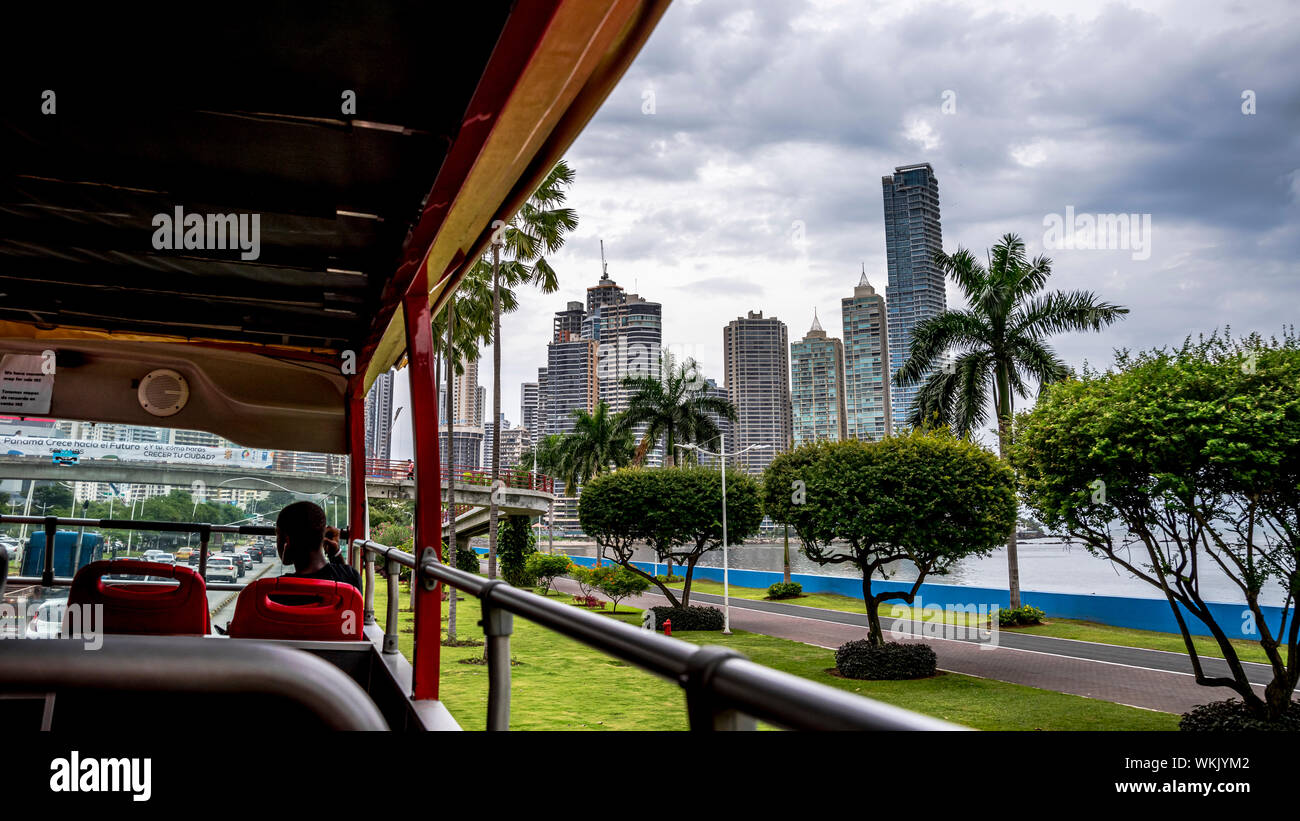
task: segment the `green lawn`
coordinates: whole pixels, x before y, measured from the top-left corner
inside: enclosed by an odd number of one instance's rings
[[[1042,625],[1002,629],[1054,637],[1148,649],[1162,650],[1185,654],[1186,650],[1182,637],[1178,634],[1118,627],[1079,620],[1052,618],[1048,613],[1049,622]],[[865,603],[860,599],[829,593],[809,593],[798,598],[781,600],[786,604],[858,613],[865,613]],[[1241,661],[1269,663],[1258,642],[1237,639],[1232,641]],[[913,617],[911,608],[898,603],[886,602],[881,605],[879,612],[886,629],[890,618]],[[1223,654],[1212,637],[1194,637],[1199,655],[1220,658]],[[731,586],[729,592],[731,597],[755,600],[766,600],[766,589]],[[722,595],[722,582],[695,580],[692,584],[692,593],[698,592]],[[945,613],[945,622],[964,624],[976,620],[969,613]]]
[[[834,666],[834,651],[782,639],[738,631],[728,638],[717,633],[678,633],[683,640],[733,647],[760,664],[978,729],[999,730],[1174,730],[1179,717],[1019,685],[948,673],[924,680],[899,682],[846,681],[825,672]],[[512,729],[564,730],[687,730],[683,694],[680,687],[518,618],[512,640],[512,654],[519,663],[512,668]],[[484,730],[486,703],[486,667],[459,663],[460,659],[482,656],[482,648],[442,648],[441,698],[464,729]],[[479,606],[473,598],[458,602],[458,638],[483,638],[477,625]],[[619,619],[639,625],[641,611],[620,607]],[[414,635],[405,631],[399,635],[401,651],[410,659]],[[376,589],[375,611],[381,622],[385,611],[384,585]],[[402,630],[411,630],[411,615],[405,609],[410,594],[403,594]]]

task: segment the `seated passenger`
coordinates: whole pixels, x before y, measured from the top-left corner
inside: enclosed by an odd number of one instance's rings
[[[326,556],[324,541],[327,520],[323,509],[314,503],[307,501],[300,501],[291,504],[282,509],[276,521],[277,552],[283,564],[294,566],[295,572],[284,574],[293,577],[320,579],[349,583],[361,591],[361,580],[357,571],[347,564],[331,562]]]

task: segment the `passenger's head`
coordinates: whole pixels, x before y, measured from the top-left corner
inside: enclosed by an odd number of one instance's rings
[[[323,542],[323,546],[327,555],[331,558],[338,555],[340,551],[340,542],[341,532],[337,527],[330,526],[325,528]]]
[[[317,504],[307,501],[299,501],[284,507],[280,512],[276,520],[277,552],[283,564],[297,564],[307,562],[312,552],[321,549],[327,522],[324,510]]]

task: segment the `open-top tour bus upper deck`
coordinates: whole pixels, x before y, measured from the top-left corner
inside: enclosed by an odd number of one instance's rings
[[[11,32],[51,30],[57,38],[15,38],[2,57],[7,86],[0,118],[0,352],[5,364],[5,414],[209,431],[247,447],[346,455],[348,562],[365,572],[365,602],[311,580],[269,579],[317,597],[311,618],[279,617],[252,585],[203,581],[210,545],[223,535],[272,536],[267,526],[0,516],[32,525],[45,538],[8,585],[68,590],[69,601],[105,604],[105,635],[95,648],[76,638],[0,643],[0,700],[10,727],[132,726],[143,704],[155,709],[206,693],[205,706],[292,725],[401,730],[457,727],[438,699],[441,585],[449,584],[481,599],[490,666],[489,728],[508,727],[511,617],[516,614],[681,683],[693,728],[748,727],[757,718],[795,728],[932,729],[948,725],[760,667],[732,654],[637,630],[441,564],[442,514],[431,320],[490,241],[495,221],[509,219],[572,142],[641,48],[667,5],[663,0],[533,0],[440,4],[356,1],[222,7],[161,37],[166,8],[109,9],[53,21],[57,7],[11,12]],[[367,540],[363,400],[374,378],[396,365],[408,367],[414,430],[415,556]],[[185,563],[74,561],[67,576],[55,572],[59,530],[120,527],[194,535],[201,560],[197,572]],[[416,568],[414,662],[396,652],[398,568]],[[212,635],[204,590],[243,591],[229,637]],[[390,586],[388,618],[378,625],[371,612],[376,575]],[[360,616],[365,630],[339,631],[339,617]]]

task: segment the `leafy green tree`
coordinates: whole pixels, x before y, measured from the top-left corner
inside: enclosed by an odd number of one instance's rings
[[[616,612],[618,603],[626,598],[643,593],[649,588],[650,582],[642,575],[633,572],[622,566],[615,568],[606,568],[610,571],[597,580],[597,588],[610,599],[613,605],[610,612]]]
[[[1024,242],[1017,235],[1007,234],[990,250],[987,268],[968,251],[960,248],[955,254],[935,253],[935,263],[960,286],[970,308],[945,312],[920,323],[914,331],[908,359],[893,375],[896,386],[913,385],[924,379],[908,419],[914,429],[937,423],[948,426],[957,436],[967,436],[987,420],[991,385],[996,416],[1000,457],[1005,459],[1010,442],[1015,396],[1027,397],[1029,381],[1043,386],[1064,379],[1070,371],[1044,340],[1049,335],[1066,332],[1098,331],[1126,315],[1129,309],[1099,301],[1095,295],[1086,291],[1041,293],[1051,273],[1051,260],[1042,255],[1027,261]],[[1012,608],[1021,606],[1015,531],[1007,540],[1010,599]],[[942,361],[955,349],[953,361]]]
[[[629,405],[622,417],[622,424],[629,429],[644,425],[645,431],[636,451],[634,463],[641,466],[648,451],[661,440],[665,446],[665,466],[672,467],[675,463],[677,444],[705,444],[718,439],[720,434],[713,415],[736,421],[736,409],[730,401],[705,394],[706,384],[694,359],[689,358],[678,365],[670,352],[665,349],[660,358],[661,376],[626,376],[622,382],[630,393]]]
[[[597,403],[595,411],[591,413],[578,409],[573,410],[574,430],[561,438],[558,444],[556,459],[559,476],[566,484],[566,495],[573,496],[576,488],[603,472],[628,465],[632,459],[632,433],[610,409],[604,401]]]
[[[565,555],[536,552],[528,556],[526,564],[527,575],[538,580],[543,586],[543,594],[548,595],[555,579],[571,572],[573,565],[570,559]]]
[[[32,515],[50,515],[67,516],[72,508],[74,498],[73,491],[59,482],[39,483],[32,492]]]
[[[1253,718],[1275,722],[1288,707],[1300,677],[1299,622],[1292,609],[1300,592],[1300,360],[1300,339],[1288,331],[1281,340],[1251,336],[1234,341],[1229,335],[1186,340],[1180,348],[1118,353],[1114,369],[1103,373],[1085,370],[1080,377],[1050,387],[1032,411],[1018,416],[1012,453],[1028,507],[1050,528],[1068,535],[1163,593],[1179,626],[1199,684],[1233,689]],[[1252,688],[1235,647],[1201,595],[1201,579],[1216,569],[1233,582],[1245,602],[1273,676],[1262,699]],[[1208,628],[1229,668],[1229,676],[1206,675],[1188,627],[1187,614]],[[1270,623],[1259,603],[1261,591],[1272,584],[1281,588],[1288,618]]]
[[[579,506],[579,518],[584,531],[595,539],[601,554],[656,585],[675,607],[688,606],[695,565],[708,552],[722,547],[722,500],[720,471],[702,467],[686,468],[631,468],[596,477],[584,487]],[[757,531],[763,515],[758,484],[753,478],[730,469],[727,474],[727,544],[737,545]],[[663,562],[671,559],[686,567],[680,599],[666,584],[631,563],[637,542],[646,542]]]
[[[375,535],[381,527],[391,524],[400,524],[409,527],[413,527],[414,519],[413,501],[408,500],[375,498],[369,500],[369,519],[372,539],[383,544],[390,544],[381,540]]]
[[[1016,508],[1012,471],[992,454],[977,445],[942,432],[917,432],[876,442],[847,441],[810,443],[774,458],[765,485],[774,488],[793,475],[806,485],[802,500],[779,509],[799,536],[807,557],[820,565],[849,563],[859,568],[869,625],[868,641],[881,646],[885,639],[877,611],[881,602],[893,599],[911,604],[919,587],[929,576],[946,574],[961,558],[989,554],[1015,526]],[[888,565],[904,559],[915,565],[918,576],[909,591],[873,591],[872,579]]]

